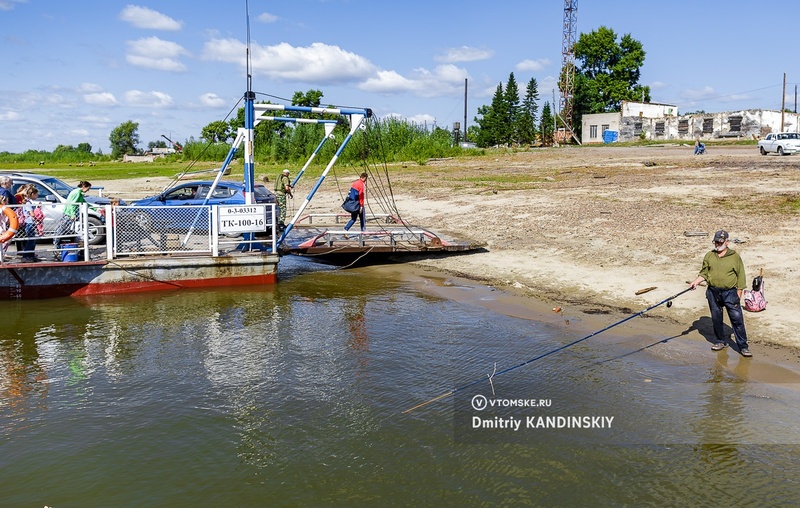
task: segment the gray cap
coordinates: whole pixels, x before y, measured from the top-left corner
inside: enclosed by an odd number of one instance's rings
[[[723,230],[720,230],[715,233],[713,241],[714,243],[727,241],[729,237],[729,235],[727,231]]]

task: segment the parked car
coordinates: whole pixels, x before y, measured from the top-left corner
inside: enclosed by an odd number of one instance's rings
[[[243,182],[219,181],[209,196],[213,181],[195,181],[180,184],[170,188],[160,194],[131,202],[134,207],[146,207],[150,209],[135,211],[135,219],[139,226],[146,231],[186,231],[192,228],[205,230],[208,223],[208,216],[205,209],[194,208],[187,212],[172,207],[202,206],[208,197],[207,205],[245,205],[244,186]],[[258,204],[269,204],[276,203],[276,196],[262,184],[256,184],[254,188],[254,201]],[[166,207],[159,212],[159,207]],[[269,228],[272,222],[267,222]]]
[[[12,171],[0,171],[0,175],[11,177],[13,183],[11,190],[15,195],[21,185],[33,183],[39,192],[38,200],[44,214],[43,226],[45,236],[54,234],[57,226],[61,220],[65,203],[70,192],[76,188],[55,177],[35,173]],[[85,198],[88,203],[101,208],[97,209],[90,207],[88,213],[88,238],[90,246],[105,243],[105,219],[101,211],[102,207],[110,203],[108,198],[86,195]]]
[[[758,141],[758,149],[763,156],[773,152],[779,155],[789,155],[800,151],[800,133],[784,132],[766,134],[764,138]]]

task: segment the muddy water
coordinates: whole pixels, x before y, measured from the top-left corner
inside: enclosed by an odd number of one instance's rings
[[[273,288],[180,292],[123,297],[0,304],[4,325],[0,343],[0,493],[2,506],[130,506],[467,505],[500,503],[530,505],[798,505],[800,490],[796,473],[800,448],[800,391],[792,370],[770,377],[776,370],[728,351],[718,355],[674,332],[622,327],[491,378],[487,377],[573,342],[596,324],[607,326],[616,316],[574,316],[572,324],[543,307],[539,314],[497,290],[437,276],[418,277],[382,269],[335,271],[316,265],[282,261],[282,281]],[[475,410],[472,401],[478,395],[499,406]],[[402,412],[441,395],[441,399],[407,413]],[[518,429],[500,427],[500,422],[521,422]]]

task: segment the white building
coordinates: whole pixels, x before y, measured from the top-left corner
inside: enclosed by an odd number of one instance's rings
[[[744,110],[715,113],[702,113],[680,116],[676,105],[633,102],[622,102],[621,112],[582,115],[582,144],[588,144],[614,141],[611,138],[621,141],[631,141],[640,139],[663,140],[680,140],[693,141],[697,137],[707,140],[730,138],[749,138],[758,139],[768,133],[781,131],[800,132],[800,115],[772,110]],[[610,131],[611,135],[602,136],[605,131]]]

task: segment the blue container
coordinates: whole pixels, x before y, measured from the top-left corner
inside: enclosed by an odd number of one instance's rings
[[[606,130],[605,130],[602,135],[604,143],[609,143],[616,142],[618,139],[618,135],[619,135],[618,131]]]
[[[76,243],[66,243],[62,245],[62,262],[75,262],[79,261],[79,257],[80,253],[78,249],[79,245]]]

